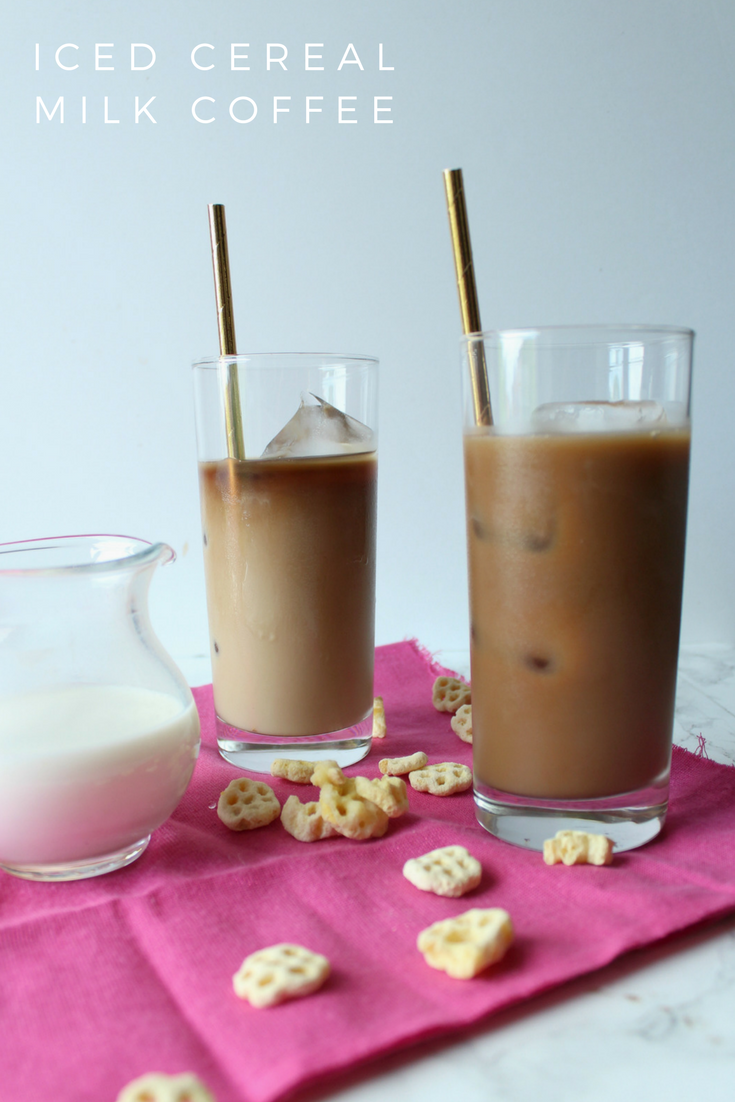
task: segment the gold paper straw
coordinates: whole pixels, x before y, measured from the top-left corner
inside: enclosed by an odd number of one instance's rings
[[[472,253],[461,169],[446,169],[443,173],[452,246],[458,290],[463,333],[467,335],[482,332],[474,273]],[[475,420],[478,425],[489,425],[493,423],[486,364],[483,343],[479,341],[469,345],[472,388]]]
[[[217,310],[220,357],[236,356],[236,344],[224,205],[218,204],[208,204],[208,213]],[[245,452],[237,368],[237,364],[227,362],[224,391],[225,403],[225,421],[228,457],[239,460],[245,460]]]

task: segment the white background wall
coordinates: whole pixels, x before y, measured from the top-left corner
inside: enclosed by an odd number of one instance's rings
[[[112,530],[170,542],[180,558],[154,581],[153,612],[162,641],[177,655],[205,651],[207,642],[189,363],[217,346],[205,204],[226,203],[239,350],[316,350],[374,353],[382,363],[377,641],[416,635],[433,649],[468,645],[457,351],[459,322],[441,176],[444,166],[464,168],[483,321],[486,327],[616,321],[680,324],[695,327],[694,441],[684,624],[686,642],[735,640],[733,545],[735,367],[731,335],[735,283],[735,7],[730,0],[378,0],[255,0],[247,5],[229,0],[32,1],[5,7],[2,53],[3,211],[0,227],[4,365],[0,395],[0,439],[5,471],[0,540]],[[254,123],[240,126],[228,117],[228,103],[243,94],[259,104]],[[130,42],[150,43],[158,56],[152,70],[130,73]],[[214,43],[215,70],[197,72],[188,57],[197,42]],[[49,107],[65,95],[65,121],[34,121],[38,94]],[[287,44],[289,70],[265,69],[266,42]],[[204,94],[215,98],[213,124],[195,123],[190,104]],[[337,122],[337,96],[358,95],[355,126]],[[229,70],[231,43],[249,43],[249,73]],[[392,125],[371,122],[375,95],[392,96]],[[304,72],[306,42],[322,44],[324,72]],[[113,72],[94,69],[94,43],[113,43],[112,56]],[[53,63],[56,47],[71,41],[81,48],[61,55],[78,70],[65,73]],[[291,113],[272,123],[272,96],[291,95]],[[323,113],[304,122],[304,96],[323,95]],[[350,42],[365,66],[336,69]],[[132,122],[136,94],[157,120]],[[378,43],[393,71],[378,71]],[[87,96],[87,124],[81,124],[81,96]]]

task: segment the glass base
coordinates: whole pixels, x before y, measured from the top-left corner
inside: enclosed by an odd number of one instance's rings
[[[477,821],[490,833],[502,840],[527,849],[542,851],[544,841],[554,837],[559,830],[573,830],[604,834],[614,843],[614,851],[618,853],[639,847],[656,837],[662,829],[667,811],[669,785],[667,776],[665,782],[619,796],[585,800],[540,800],[503,793],[476,782],[474,793]]]
[[[0,862],[0,869],[15,876],[30,880],[52,882],[84,879],[104,874],[126,866],[135,861],[145,850],[150,840],[150,835],[116,852],[81,860],[62,863],[46,864],[12,865]]]
[[[275,758],[317,760],[332,759],[343,768],[361,761],[370,751],[372,740],[372,711],[363,721],[343,729],[319,735],[299,737],[264,735],[239,729],[216,716],[216,724],[218,747],[223,758],[239,768],[253,772],[270,774],[272,762]]]

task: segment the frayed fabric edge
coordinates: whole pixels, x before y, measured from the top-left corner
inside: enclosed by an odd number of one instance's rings
[[[410,645],[427,666],[431,673],[435,676],[451,676],[465,682],[465,678],[462,677],[453,670],[442,665],[431,651],[415,637],[405,637],[403,641]]]

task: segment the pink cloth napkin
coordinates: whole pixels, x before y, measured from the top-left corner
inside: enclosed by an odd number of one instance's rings
[[[735,770],[674,750],[672,809],[662,838],[637,851],[618,856],[611,868],[544,866],[540,855],[503,845],[476,824],[471,791],[442,799],[410,790],[410,812],[392,823],[383,839],[363,843],[337,838],[306,845],[288,836],[278,821],[262,830],[234,835],[219,822],[214,806],[220,792],[237,772],[215,750],[211,687],[194,690],[202,718],[203,747],[190,788],[173,818],[156,832],[147,852],[131,867],[92,881],[50,885],[0,878],[0,1018],[2,1098],[26,1102],[114,1102],[123,1084],[148,1071],[195,1071],[222,1102],[270,1102],[307,1083],[412,1042],[467,1026],[497,1010],[604,965],[620,954],[735,908],[735,864],[731,858],[735,818]],[[447,717],[431,706],[431,682],[439,669],[416,643],[405,642],[377,649],[376,692],[384,695],[389,733],[351,773],[377,775],[378,758],[425,750],[431,761],[470,762],[471,748],[454,736]],[[416,948],[417,933],[431,923],[473,907],[503,906],[512,914],[518,939],[503,962],[472,981],[455,980],[428,967]],[[330,980],[315,996],[259,1011],[234,996],[230,979],[248,953],[279,941],[294,941],[326,955],[333,965]],[[480,888],[458,901],[418,891],[401,875],[404,860],[451,842],[464,844],[483,864]],[[278,797],[313,798],[314,789],[273,780]]]

